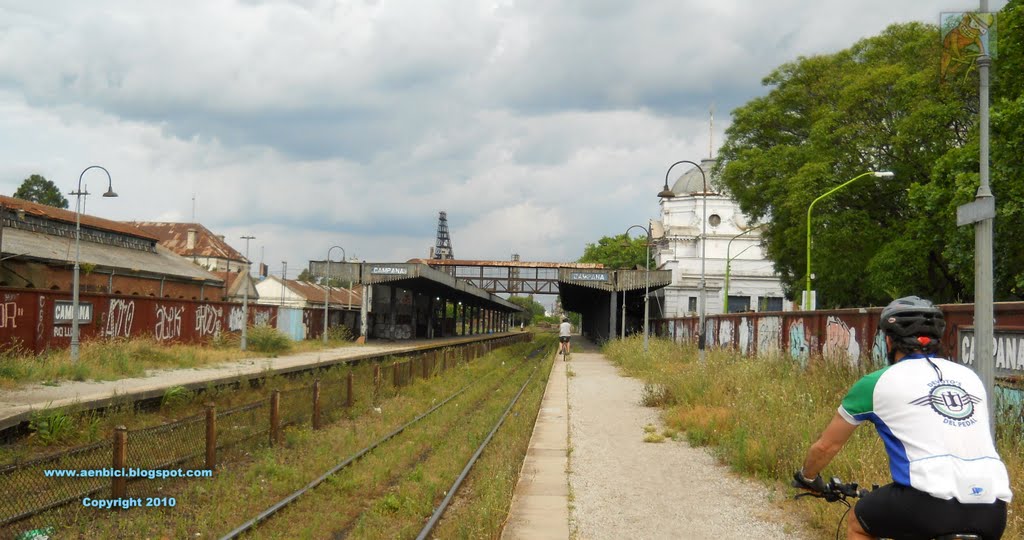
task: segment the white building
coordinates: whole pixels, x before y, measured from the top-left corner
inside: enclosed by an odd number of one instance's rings
[[[706,177],[707,187],[699,169],[692,168],[681,175],[671,187],[676,197],[661,202],[661,220],[652,224],[655,235],[663,228],[664,235],[656,250],[655,260],[659,268],[673,270],[672,284],[659,291],[663,314],[667,318],[697,315],[699,311],[699,287],[702,263],[700,238],[704,229],[704,217],[706,212],[706,239],[704,265],[706,285],[706,314],[725,313],[725,293],[729,296],[729,312],[752,311],[779,311],[792,309],[791,302],[785,301],[781,283],[763,249],[757,223],[752,223],[741,211],[738,204],[727,195],[710,173],[716,162],[712,158],[700,162]],[[727,259],[729,279],[726,292]]]

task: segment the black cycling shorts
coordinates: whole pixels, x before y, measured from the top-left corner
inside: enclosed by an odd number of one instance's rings
[[[570,337],[568,336],[561,336],[560,335],[559,340],[561,343],[569,343],[570,341]]]
[[[955,499],[943,500],[913,488],[893,483],[872,491],[860,500],[855,507],[856,517],[866,532],[877,537],[891,538],[895,540],[916,539],[930,539],[936,536],[953,533],[971,533],[980,535],[986,540],[1000,538],[1006,526],[1007,504],[999,499],[993,504],[964,504]]]

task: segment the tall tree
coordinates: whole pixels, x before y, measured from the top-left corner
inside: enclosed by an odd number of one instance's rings
[[[838,53],[799,59],[778,68],[763,81],[771,92],[736,109],[721,154],[721,178],[747,215],[768,222],[764,232],[768,253],[791,298],[798,298],[806,276],[807,208],[817,197],[864,172],[889,170],[896,174],[892,181],[867,177],[820,201],[814,207],[811,226],[814,284],[821,305],[832,307],[881,304],[898,295],[919,294],[940,301],[964,300],[970,292],[963,241],[969,233],[956,227],[955,207],[971,199],[978,177],[959,172],[969,158],[977,106],[977,79],[939,83],[938,62],[941,52],[937,26],[912,23],[889,26],[881,35],[865,39]]]
[[[68,201],[62,194],[60,190],[55,184],[39,174],[34,174],[25,179],[13,195],[16,199],[17,198],[54,207],[66,209],[69,205]]]
[[[602,263],[605,267],[614,269],[639,267],[643,268],[645,264],[644,260],[647,252],[646,241],[646,236],[631,238],[624,234],[610,237],[606,236],[599,239],[597,243],[587,243],[583,254],[578,261],[584,263]],[[650,262],[652,268],[654,268],[653,257]]]

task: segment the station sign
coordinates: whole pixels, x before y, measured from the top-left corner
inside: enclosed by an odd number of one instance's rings
[[[599,272],[572,272],[570,275],[570,280],[577,281],[608,281],[608,274]]]
[[[999,376],[1024,375],[1024,328],[997,328],[993,331],[994,343],[995,375]],[[973,368],[976,360],[976,352],[974,331],[973,327],[959,327],[957,334],[957,340],[958,358],[960,362]]]
[[[54,324],[69,324],[73,323],[74,305],[73,301],[57,300],[54,305]],[[93,319],[93,304],[90,302],[78,302],[78,319],[79,323],[90,323]]]
[[[390,266],[372,266],[370,273],[374,275],[408,275],[408,267]]]

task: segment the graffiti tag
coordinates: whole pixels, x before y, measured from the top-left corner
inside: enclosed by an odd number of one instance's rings
[[[0,328],[17,328],[17,318],[23,315],[23,309],[19,308],[15,302],[5,302],[0,305]]]
[[[181,318],[184,308],[179,306],[164,306],[156,305],[156,322],[154,330],[154,337],[158,340],[169,340],[181,337]]]
[[[856,338],[856,328],[851,328],[843,321],[835,316],[828,316],[826,323],[826,334],[825,341],[822,347],[822,354],[826,357],[840,358],[844,356],[847,362],[852,366],[856,366],[860,355],[860,346]]]
[[[136,307],[134,300],[115,299],[111,299],[108,310],[107,323],[104,332],[109,337],[130,337]]]
[[[195,330],[199,336],[215,336],[220,333],[221,323],[223,316],[223,308],[209,305],[201,305],[197,307],[195,317]]]

